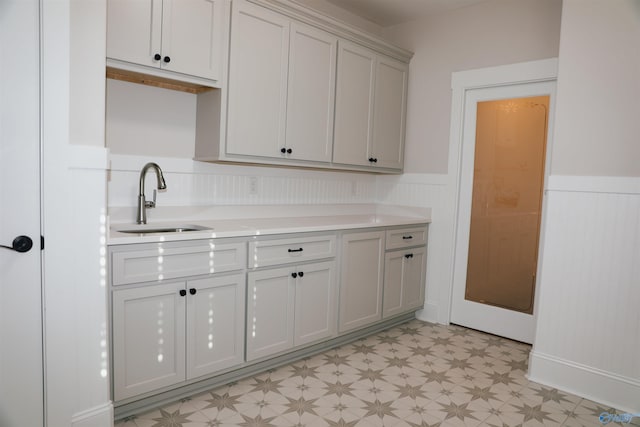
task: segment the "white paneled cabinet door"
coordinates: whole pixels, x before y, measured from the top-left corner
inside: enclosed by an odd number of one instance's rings
[[[332,157],[335,82],[337,37],[318,29],[298,23],[292,23],[290,38],[286,140],[286,149],[293,152],[287,153],[289,158],[303,160],[330,162]]]
[[[162,68],[172,71],[214,80],[219,80],[222,55],[223,32],[220,30],[223,26],[224,5],[222,0],[163,0],[162,31],[162,60],[160,64]],[[168,57],[170,62],[165,62]]]
[[[243,362],[244,358],[244,331],[245,281],[244,274],[235,274],[228,276],[211,277],[187,282],[187,379],[191,379],[225,369]]]
[[[286,267],[248,273],[247,318],[246,335],[247,361],[253,360],[276,353],[293,347],[293,329],[295,296],[294,279],[292,275],[293,271],[290,267]]]
[[[281,15],[242,0],[234,0],[232,14],[229,84],[227,137],[226,149],[228,154],[233,154],[270,157],[286,157],[285,141],[289,37],[289,20]],[[280,152],[285,148],[285,153]]]
[[[297,346],[328,338],[335,334],[336,324],[335,308],[336,304],[336,294],[335,261],[330,261],[319,263],[301,265],[297,267],[295,283],[295,321],[294,344]]]
[[[337,79],[333,162],[337,163],[366,166],[370,164],[369,148],[371,143],[374,93],[376,54],[369,50],[351,43],[340,40],[338,50]]]
[[[340,312],[339,331],[343,332],[370,324],[382,318],[383,272],[385,237],[385,231],[376,231],[360,233],[345,234],[342,239],[342,251],[340,289]]]
[[[384,56],[378,56],[375,81],[373,125],[372,143],[369,155],[376,160],[374,164],[378,167],[397,169],[402,169],[403,164],[405,128],[408,64],[400,62]]]
[[[424,305],[425,291],[426,267],[426,248],[414,248],[409,251],[410,258],[405,257],[403,279],[403,304],[406,310],[415,309]]]
[[[184,282],[180,282],[113,291],[113,345],[114,397],[116,401],[178,383],[185,380],[185,311],[186,303]]]
[[[107,57],[137,64],[149,66],[158,67],[161,62],[153,56],[161,53],[162,0],[109,0],[107,4]]]
[[[424,302],[424,289],[426,269],[426,251],[424,247],[408,249],[403,251],[388,252],[385,257],[384,303],[383,304],[383,318],[387,318],[399,314],[403,313],[422,306]]]

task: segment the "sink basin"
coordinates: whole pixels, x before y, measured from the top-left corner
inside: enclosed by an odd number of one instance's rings
[[[120,228],[116,227],[114,230],[122,233],[135,234],[174,233],[179,233],[195,231],[201,231],[212,230],[211,228],[195,225],[164,226],[163,227],[157,226],[139,225],[135,226],[126,228]]]

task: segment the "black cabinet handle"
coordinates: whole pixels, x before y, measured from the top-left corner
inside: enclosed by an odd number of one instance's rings
[[[280,152],[284,154],[284,152],[285,154],[287,150],[285,149],[287,148],[282,147],[284,148],[281,148]]]
[[[370,162],[374,162],[374,158],[372,157],[371,157],[367,160]]]
[[[156,53],[154,56],[154,60],[158,61],[161,60],[162,57],[161,56],[159,53]]]
[[[297,249],[288,249],[289,254],[290,253],[301,252],[303,251],[303,248],[299,248]]]
[[[299,277],[303,277],[304,276],[304,272],[299,272],[298,275]]]
[[[179,291],[179,295],[182,297],[186,296],[186,292],[187,294],[186,290],[182,289]]]
[[[297,278],[298,274],[297,276],[297,273],[293,272],[295,273],[292,273],[291,275],[294,279]]]
[[[405,257],[407,259],[413,258],[414,255],[411,253],[410,254],[406,254]]]
[[[290,148],[289,148],[285,151],[289,154],[293,153],[292,152],[292,149]]]
[[[197,289],[193,288],[191,288],[190,290],[189,288],[189,292],[191,295],[195,295],[197,293]]]
[[[378,159],[376,158],[374,158],[373,161],[375,163],[377,163]]]
[[[368,162],[377,163],[378,159],[376,158],[370,157],[372,158],[367,159],[370,161]]]
[[[163,60],[165,63],[169,63],[171,60],[169,56],[165,56]]]
[[[403,236],[402,239],[404,240],[408,240],[413,238],[413,236],[411,235],[407,236]]]

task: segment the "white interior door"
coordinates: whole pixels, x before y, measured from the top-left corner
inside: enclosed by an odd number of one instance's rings
[[[5,0],[0,9],[0,245],[9,246],[0,248],[0,426],[43,426],[42,307],[40,232],[40,139],[39,2],[35,0]],[[17,236],[28,236],[34,245],[29,251],[21,252],[11,249]],[[26,249],[26,238],[16,240],[17,246]]]
[[[534,327],[533,307],[538,247],[538,228],[540,223],[545,163],[548,163],[544,143],[549,141],[549,120],[554,101],[555,81],[531,83],[467,90],[464,106],[464,118],[454,268],[451,322],[528,343],[533,343]],[[501,107],[503,116],[511,113],[511,118],[501,117],[504,124],[500,129],[495,123],[484,125],[478,121],[479,113],[492,102],[501,100],[494,107]],[[535,131],[530,123],[523,127],[521,121],[515,120],[514,109],[537,108],[538,123],[543,126]],[[493,147],[489,152],[481,153],[476,150],[486,126],[494,126],[497,130]],[[518,136],[537,134],[537,143],[542,143],[542,150],[532,155]],[[506,174],[497,178],[484,176],[481,162],[497,164]],[[531,186],[539,194],[532,204],[522,200]],[[482,295],[473,289],[471,281],[481,281]],[[546,105],[538,104],[536,97],[548,97]],[[539,168],[537,178],[532,180],[530,170]],[[497,113],[488,119],[496,123],[500,118]],[[529,286],[527,295],[522,295],[522,288]],[[534,263],[521,262],[525,256]]]

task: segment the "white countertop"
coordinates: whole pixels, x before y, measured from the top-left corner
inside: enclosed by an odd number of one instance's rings
[[[383,205],[302,205],[292,206],[255,206],[211,207],[208,216],[205,207],[189,212],[184,208],[181,214],[175,211],[156,216],[153,220],[149,219],[147,225],[136,225],[133,221],[111,222],[107,244],[112,245],[203,239],[210,238],[247,237],[279,234],[393,226],[405,226],[429,223],[431,219],[430,208],[411,208]],[[207,230],[142,234],[143,233],[124,233],[117,230],[130,230],[167,228],[175,227],[196,226],[209,228]],[[295,216],[286,216],[294,211]],[[258,212],[265,216],[254,216]]]

